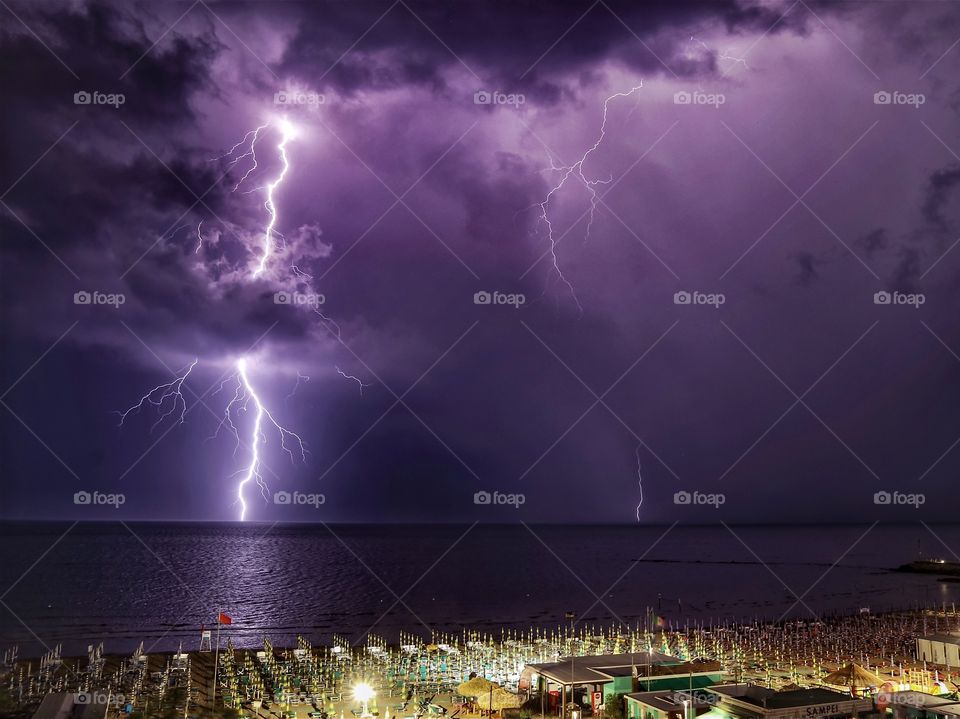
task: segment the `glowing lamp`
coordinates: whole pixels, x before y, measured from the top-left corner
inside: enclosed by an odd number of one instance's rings
[[[353,698],[361,703],[362,707],[361,717],[366,717],[371,716],[368,710],[368,702],[376,695],[374,690],[368,683],[359,683],[353,689]]]

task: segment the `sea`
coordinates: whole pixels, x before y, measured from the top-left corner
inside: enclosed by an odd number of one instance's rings
[[[763,620],[816,620],[838,614],[960,604],[960,583],[892,570],[923,555],[960,561],[960,525],[716,526],[415,525],[106,523],[1,523],[0,528],[0,650],[17,645],[21,656],[36,656],[60,644],[65,656],[85,654],[88,645],[103,642],[106,653],[128,653],[142,643],[147,651],[197,650],[203,628],[215,630],[219,612],[231,619],[220,631],[238,647],[259,646],[265,636],[276,646],[293,645],[299,633],[317,644],[339,640],[363,644],[371,634],[394,644],[406,633],[429,639],[433,633],[492,632],[570,626],[644,625],[654,614],[670,626]]]

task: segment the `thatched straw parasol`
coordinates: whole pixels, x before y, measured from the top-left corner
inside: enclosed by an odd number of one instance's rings
[[[854,688],[866,688],[879,686],[883,684],[884,680],[875,674],[867,670],[855,663],[850,663],[836,671],[829,674],[823,679],[824,683],[833,685]]]
[[[461,695],[469,697],[475,697],[485,702],[492,688],[499,688],[499,685],[492,681],[482,677],[475,677],[459,685],[457,690]]]
[[[499,711],[505,708],[519,707],[521,703],[521,697],[508,691],[502,687],[497,686],[493,689],[492,694],[478,700],[482,708],[492,707],[493,711]]]

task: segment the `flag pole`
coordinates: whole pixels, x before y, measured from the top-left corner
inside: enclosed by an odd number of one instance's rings
[[[211,693],[211,709],[215,709],[216,688],[218,673],[219,638],[221,622],[221,610],[218,608],[216,622],[217,622],[216,643],[213,682]]]

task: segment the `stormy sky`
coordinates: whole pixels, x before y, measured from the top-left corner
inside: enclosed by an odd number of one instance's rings
[[[0,517],[237,520],[237,490],[257,452],[264,488],[244,486],[248,519],[350,521],[710,522],[939,521],[955,520],[960,448],[960,183],[960,6],[952,2],[483,2],[5,2],[2,15],[2,372]],[[77,493],[123,497],[122,506],[77,500]],[[248,392],[236,369],[246,357]]]

